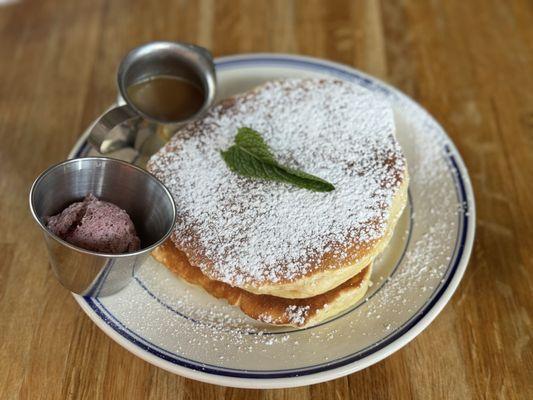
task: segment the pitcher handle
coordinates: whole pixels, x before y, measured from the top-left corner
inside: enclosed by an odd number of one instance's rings
[[[88,138],[89,143],[97,149],[102,155],[126,147],[133,147],[136,133],[126,129],[120,130],[113,137],[109,136],[109,132],[122,123],[140,117],[129,105],[125,104],[114,108],[108,111],[100,117],[91,129]]]

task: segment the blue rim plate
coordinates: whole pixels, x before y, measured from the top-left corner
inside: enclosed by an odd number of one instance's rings
[[[326,381],[360,370],[381,360],[404,346],[430,324],[450,299],[464,274],[473,244],[475,225],[475,205],[470,179],[459,153],[443,129],[425,110],[404,94],[376,79],[347,66],[313,58],[279,54],[248,54],[220,58],[216,60],[220,96],[225,97],[243,91],[269,79],[291,76],[331,76],[358,83],[390,102],[395,112],[399,140],[406,154],[411,177],[409,205],[397,228],[387,254],[376,262],[372,279],[375,283],[364,301],[336,317],[316,327],[296,331],[256,327],[230,307],[180,282],[152,259],[137,273],[132,284],[118,295],[104,298],[74,296],[81,307],[94,322],[115,341],[144,360],[172,372],[197,380],[227,386],[255,388],[275,388],[300,386]],[[227,327],[197,309],[212,309],[235,316]],[[86,130],[73,149],[69,157],[80,157],[90,153]]]

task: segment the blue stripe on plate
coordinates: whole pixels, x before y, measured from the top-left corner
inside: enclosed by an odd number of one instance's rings
[[[303,368],[279,370],[262,370],[258,371],[224,368],[213,365],[197,362],[193,360],[178,356],[146,340],[130,330],[125,326],[96,298],[86,297],[84,299],[94,312],[117,333],[141,349],[171,363],[195,370],[216,375],[243,378],[265,379],[280,378],[288,378],[317,373],[341,367],[362,359],[384,348],[402,336],[418,323],[435,305],[448,287],[462,258],[465,247],[469,218],[469,207],[464,180],[459,169],[457,161],[449,146],[445,146],[444,150],[456,188],[457,199],[463,206],[462,212],[458,213],[459,223],[454,252],[443,283],[409,321],[380,341],[356,353],[332,361]],[[237,65],[244,65],[262,67],[269,65],[278,66],[282,65],[289,66],[327,73],[342,78],[355,81],[371,90],[382,92],[388,96],[398,97],[398,93],[392,91],[386,86],[353,70],[345,70],[337,66],[320,64],[309,60],[259,56],[254,58],[242,59],[238,57],[234,59],[227,59],[217,62],[217,68],[223,69]],[[88,151],[88,144],[84,143],[76,154],[77,158]],[[155,299],[165,306],[156,296],[149,292]]]

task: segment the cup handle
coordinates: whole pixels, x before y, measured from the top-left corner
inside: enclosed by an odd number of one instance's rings
[[[118,125],[122,123],[135,118],[139,118],[139,116],[129,105],[125,104],[114,108],[108,111],[100,117],[91,129],[88,138],[89,143],[95,147],[102,155],[126,147],[132,147],[134,143],[136,133],[126,129],[117,130],[117,133],[112,136],[109,135],[109,132]]]

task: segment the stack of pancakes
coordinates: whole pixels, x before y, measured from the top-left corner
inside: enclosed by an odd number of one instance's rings
[[[331,79],[285,79],[271,82],[226,100],[211,109],[205,116],[181,129],[166,146],[151,158],[147,168],[168,187],[176,201],[177,217],[175,230],[167,242],[154,251],[154,257],[187,282],[200,286],[212,295],[240,308],[248,316],[269,324],[302,327],[316,324],[352,306],[363,297],[369,285],[373,261],[386,247],[407,201],[408,174],[405,159],[396,140],[393,113],[388,104],[357,84]],[[282,183],[239,176],[229,169],[219,153],[231,146],[239,127],[249,127],[260,133],[281,164],[321,177],[334,185],[336,190],[326,193],[317,193]]]

